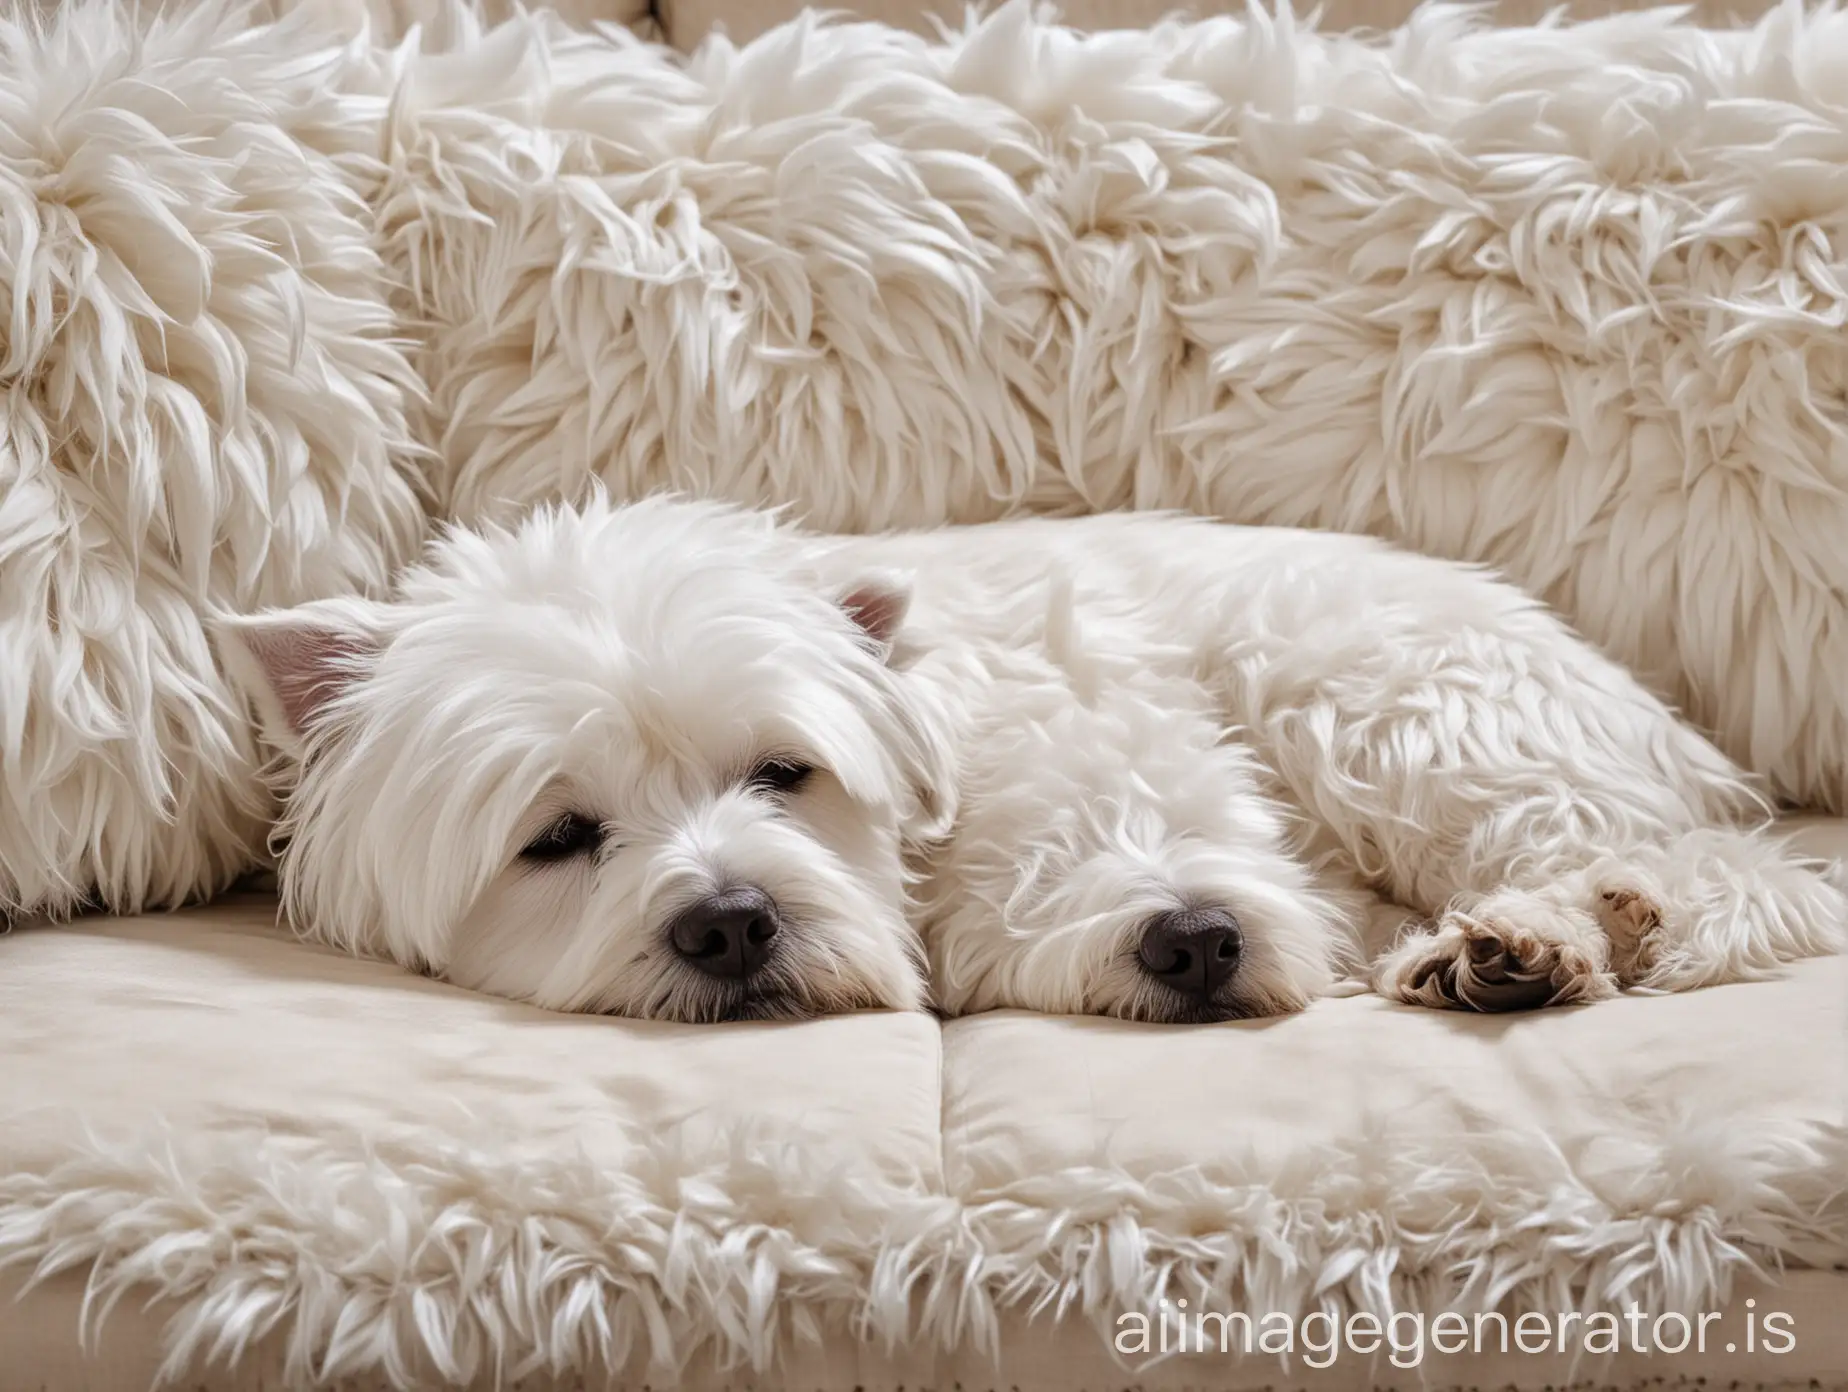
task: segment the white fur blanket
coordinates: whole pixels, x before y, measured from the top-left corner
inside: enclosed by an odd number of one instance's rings
[[[1492,31],[1458,8],[1432,8],[1383,40],[1320,34],[1266,13],[1084,38],[1018,0],[937,43],[871,25],[794,24],[739,49],[717,39],[691,57],[536,15],[486,29],[461,7],[396,48],[319,25],[353,6],[315,0],[281,25],[213,6],[159,19],[93,0],[0,22],[0,284],[7,394],[0,410],[0,912],[168,904],[215,888],[256,856],[265,822],[247,729],[203,639],[199,613],[377,587],[417,541],[425,460],[444,504],[466,519],[604,480],[622,495],[674,485],[793,505],[819,523],[858,528],[1039,510],[1174,505],[1245,520],[1363,529],[1505,568],[1665,690],[1792,800],[1848,807],[1848,446],[1848,125],[1848,15],[1786,6],[1745,34],[1700,32],[1659,11],[1568,29]]]

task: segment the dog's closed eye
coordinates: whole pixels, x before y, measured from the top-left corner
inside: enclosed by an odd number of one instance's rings
[[[789,795],[798,792],[814,773],[814,768],[807,763],[785,757],[772,757],[761,760],[752,770],[746,782],[753,788],[773,795]]]
[[[527,862],[552,863],[593,854],[603,845],[605,838],[604,826],[596,820],[577,813],[566,813],[553,820],[521,849],[520,858]]]

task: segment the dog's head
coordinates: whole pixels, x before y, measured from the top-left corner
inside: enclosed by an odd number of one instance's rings
[[[553,1008],[687,1021],[800,1016],[861,1008],[919,1008],[925,999],[919,952],[906,920],[901,841],[934,819],[948,757],[886,660],[909,597],[903,582],[879,575],[831,593],[806,571],[800,549],[766,517],[714,505],[658,500],[536,513],[514,529],[447,535],[388,603],[339,599],[223,621],[217,631],[224,663],[284,758],[280,875],[288,915],[305,933],[482,990]]]
[[[964,764],[956,825],[925,888],[924,926],[936,1003],[952,1015],[1007,1008],[1167,1023],[1205,1023],[1297,1012],[1330,987],[1342,935],[1338,914],[1291,851],[1285,813],[1261,788],[1250,751],[1224,737],[1220,718],[1160,678],[1121,672],[1082,695],[1064,671],[1029,656],[1015,658],[1013,679],[997,684],[992,718],[973,724],[961,742]]]

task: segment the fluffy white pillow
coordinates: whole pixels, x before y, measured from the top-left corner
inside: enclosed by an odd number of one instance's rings
[[[130,6],[88,3],[0,19],[0,708],[0,914],[65,912],[91,901],[124,911],[176,903],[219,887],[261,851],[268,818],[247,717],[219,675],[200,618],[211,607],[242,609],[379,586],[418,543],[423,526],[404,411],[415,380],[399,346],[359,184],[370,176],[383,102],[339,95],[344,52],[295,23],[252,27],[212,6],[139,21]]]

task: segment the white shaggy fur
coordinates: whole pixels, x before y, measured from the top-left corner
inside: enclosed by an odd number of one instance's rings
[[[336,600],[227,622],[226,652],[297,772],[284,819],[283,894],[298,924],[333,941],[542,1005],[690,1020],[918,1003],[905,916],[905,856],[928,882],[918,915],[939,1004],[954,1012],[1009,1006],[1155,1020],[1212,1020],[1299,1010],[1367,957],[1378,990],[1418,1004],[1499,1010],[1749,978],[1840,945],[1848,919],[1843,893],[1770,833],[1747,783],[1716,749],[1530,598],[1473,570],[1362,539],[1131,513],[861,538],[814,537],[724,505],[655,499],[625,508],[544,509],[514,529],[451,533],[390,603]],[[723,937],[683,939],[682,917],[740,889],[768,895],[765,961],[714,984],[695,949],[740,950]]]
[[[406,466],[414,454],[404,415],[415,381],[393,337],[384,279],[354,187],[377,116],[338,95],[343,50],[314,44],[302,25],[256,28],[214,5],[139,18],[126,6],[76,2],[42,18],[30,5],[0,15],[0,511],[0,920],[99,901],[122,912],[173,904],[217,889],[259,853],[269,816],[245,714],[217,671],[200,616],[209,607],[251,608],[381,585],[421,539],[423,515]]]
[[[1848,75],[1848,13],[1783,6],[1745,34],[1701,32],[1664,10],[1574,26],[1494,31],[1464,8],[1429,7],[1384,39],[1310,32],[1283,10],[1084,37],[1018,0],[942,40],[809,18],[739,47],[717,38],[689,57],[535,16],[493,29],[451,25],[445,52],[400,54],[378,214],[387,255],[412,293],[451,506],[470,522],[603,483],[625,498],[668,486],[795,508],[813,526],[847,531],[989,519],[1008,511],[1176,507],[1237,521],[1371,532],[1431,553],[1489,563],[1557,608],[1789,800],[1848,812],[1848,360],[1841,345],[1848,318],[1848,139],[1837,104]]]
[[[955,1195],[841,1167],[826,1148],[748,1132],[717,1148],[676,1135],[637,1137],[634,1156],[618,1167],[569,1154],[505,1161],[496,1137],[269,1137],[164,1145],[91,1143],[59,1165],[0,1176],[0,1265],[39,1275],[87,1270],[92,1330],[122,1301],[166,1298],[168,1380],[254,1363],[277,1344],[287,1385],[329,1385],[345,1377],[407,1389],[625,1370],[636,1380],[707,1360],[766,1371],[794,1342],[843,1325],[890,1348],[996,1350],[1006,1324],[1087,1321],[1106,1340],[1118,1314],[1185,1297],[1197,1308],[1264,1311],[1525,1310],[1720,1309],[1735,1279],[1784,1264],[1825,1266],[1848,1250],[1848,1214],[1837,1178],[1848,1155],[1841,1127],[1752,1127],[1632,1117],[1639,1135],[1598,1158],[1565,1153],[1542,1132],[1371,1135],[1365,1147],[1303,1154],[1287,1165],[1224,1156],[1147,1177],[1099,1167],[1022,1176],[999,1188]]]

